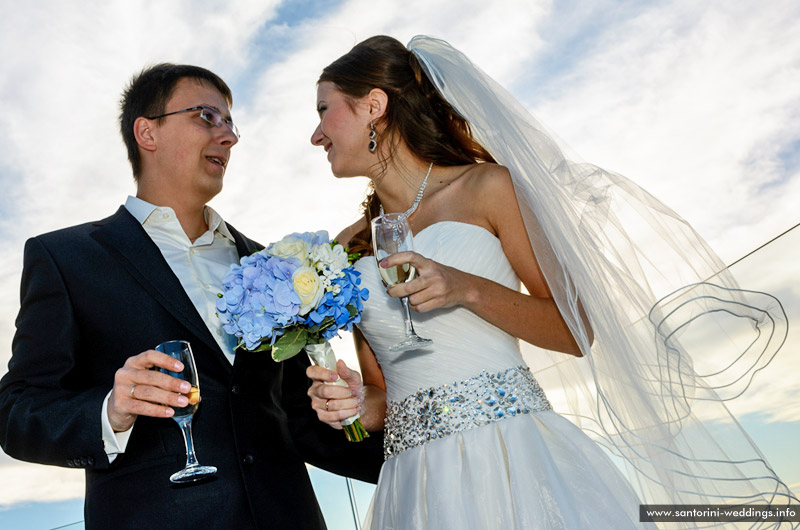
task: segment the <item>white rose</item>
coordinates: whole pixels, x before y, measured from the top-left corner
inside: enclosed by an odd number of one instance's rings
[[[311,249],[310,243],[298,237],[286,236],[281,241],[271,244],[267,250],[268,255],[284,258],[296,258],[300,260],[302,265],[308,265],[307,258],[308,254]]]
[[[301,300],[301,306],[299,309],[299,315],[304,316],[317,306],[321,300],[325,291],[316,270],[311,267],[300,267],[292,274],[292,282],[294,290]]]
[[[318,268],[322,269],[326,268],[335,273],[336,273],[349,266],[348,257],[342,245],[336,245],[332,247],[328,244],[316,246],[311,252],[312,262],[319,263]]]

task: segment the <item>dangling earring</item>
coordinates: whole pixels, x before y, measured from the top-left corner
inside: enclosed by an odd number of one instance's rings
[[[374,125],[373,121],[371,119],[370,124],[371,131],[369,135],[370,140],[368,146],[368,150],[373,153],[374,153],[377,148],[377,142],[376,138],[377,134]]]

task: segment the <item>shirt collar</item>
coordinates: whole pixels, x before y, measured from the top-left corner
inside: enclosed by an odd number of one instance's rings
[[[128,196],[125,207],[140,224],[144,224],[153,212],[157,210],[168,210],[174,214],[172,208],[165,206],[161,207],[154,205],[134,196]],[[204,216],[210,232],[214,233],[217,232],[235,243],[235,239],[229,230],[225,222],[222,218],[214,209],[209,206],[205,206],[204,211]]]

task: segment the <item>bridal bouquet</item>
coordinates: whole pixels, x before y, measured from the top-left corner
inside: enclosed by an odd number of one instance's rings
[[[294,233],[258,252],[242,258],[239,265],[233,264],[223,280],[223,292],[218,294],[216,310],[225,331],[238,339],[238,348],[254,352],[269,350],[275,362],[291,358],[305,348],[313,363],[335,371],[336,360],[328,340],[338,335],[339,330],[351,331],[354,324],[359,322],[364,302],[368,297],[368,291],[360,287],[360,274],[351,265],[358,256],[347,253],[343,246],[329,240],[327,232],[322,231],[314,233]],[[368,436],[356,415],[341,422],[348,440],[358,441]],[[348,385],[341,379],[332,384]]]

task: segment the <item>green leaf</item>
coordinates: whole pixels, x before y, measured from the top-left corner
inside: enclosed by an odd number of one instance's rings
[[[272,348],[269,341],[262,341],[259,346],[253,350],[249,350],[249,351],[256,352],[260,352],[264,351],[269,350]]]
[[[288,332],[276,340],[272,348],[272,357],[277,363],[288,359],[294,356],[301,351],[306,344],[308,339],[308,332],[304,329],[296,329]]]
[[[357,316],[358,312],[357,307],[351,304],[346,306],[346,308],[350,314],[350,318],[353,318]]]
[[[335,323],[334,318],[330,316],[326,316],[319,324],[308,327],[308,332],[311,334],[316,334],[325,329],[326,329]]]

